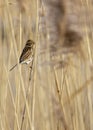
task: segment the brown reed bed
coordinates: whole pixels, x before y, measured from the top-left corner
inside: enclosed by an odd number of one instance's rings
[[[16,0],[12,1],[4,0],[0,0],[0,69],[0,107],[0,130],[65,130],[93,130],[93,123],[92,119],[93,115],[92,84],[93,77],[92,72],[93,67],[92,60],[93,53],[92,48],[92,21],[93,17],[92,15],[93,9],[92,0],[85,1],[83,0],[69,0],[65,1],[61,0],[48,0],[36,1]],[[24,65],[18,65],[13,71],[9,72],[10,67],[18,62],[21,52],[26,42],[29,38],[35,41],[36,45],[35,55],[33,68],[32,70],[31,81],[29,81],[29,76],[30,70],[28,66]]]

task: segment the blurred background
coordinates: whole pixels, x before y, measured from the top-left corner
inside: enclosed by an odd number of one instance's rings
[[[0,130],[80,130],[93,130],[93,96],[92,92],[93,88],[93,73],[93,63],[92,59],[93,55],[93,43],[92,45],[93,37],[92,29],[93,25],[93,4],[92,0],[39,0],[28,0],[30,1],[22,0],[0,0]],[[34,62],[31,75],[31,81],[29,81],[29,77],[30,71],[29,67],[25,65],[18,65],[13,71],[9,71],[12,66],[18,63],[20,55],[25,44],[28,39],[31,39],[35,41],[35,53]]]

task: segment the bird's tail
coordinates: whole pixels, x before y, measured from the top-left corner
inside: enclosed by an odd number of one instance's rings
[[[16,64],[8,71],[12,71],[18,64]]]

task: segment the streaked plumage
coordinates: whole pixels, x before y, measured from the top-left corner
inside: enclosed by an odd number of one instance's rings
[[[33,61],[34,53],[34,48],[35,42],[31,40],[28,40],[26,43],[26,44],[23,50],[19,59],[19,63],[22,64],[28,64]],[[10,71],[14,69],[18,64],[17,64],[11,68]]]

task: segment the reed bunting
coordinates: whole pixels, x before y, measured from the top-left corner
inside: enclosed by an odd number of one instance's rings
[[[19,64],[28,64],[32,62],[33,60],[34,54],[34,50],[35,42],[31,40],[27,40],[26,44],[23,50],[19,59]],[[13,66],[10,70],[10,71],[14,69],[18,64],[17,62],[17,64]]]

